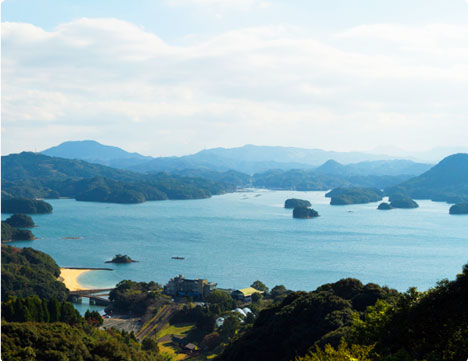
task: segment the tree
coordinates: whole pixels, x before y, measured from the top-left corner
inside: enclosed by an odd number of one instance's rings
[[[269,290],[267,286],[262,282],[258,280],[254,282],[253,282],[251,286],[252,287],[260,291],[262,291],[266,294],[268,294]]]
[[[220,290],[216,290],[212,292],[205,298],[206,302],[210,304],[210,309],[212,305],[213,307],[218,306],[221,312],[234,309],[235,307],[235,303],[231,296],[227,293]]]
[[[49,321],[51,322],[55,322],[60,321],[60,305],[57,299],[53,298],[49,300],[47,305],[49,313]]]
[[[103,319],[100,314],[96,311],[91,311],[87,310],[84,316],[85,319],[88,323],[89,324],[93,326],[101,326],[103,323]]]
[[[252,294],[251,299],[252,297],[252,302],[256,303],[257,302],[261,300],[262,298],[262,294],[261,294],[257,292],[253,293],[255,294]]]
[[[216,315],[212,313],[208,310],[201,310],[199,313],[198,317],[197,317],[195,325],[201,332],[205,334],[210,333],[214,330],[216,319]]]
[[[61,321],[67,323],[71,325],[76,323],[80,320],[80,316],[79,312],[75,309],[71,303],[67,302],[63,302],[60,309]]]
[[[369,356],[375,345],[367,346],[358,345],[352,344],[354,345],[349,346],[343,338],[340,343],[337,349],[333,348],[330,344],[326,344],[323,349],[319,348],[316,344],[314,351],[309,352],[303,357],[296,359],[302,361],[368,361],[372,360]]]
[[[209,350],[211,350],[218,346],[220,344],[221,340],[220,334],[218,332],[215,332],[205,335],[202,341],[201,345]]]
[[[288,291],[284,285],[276,285],[278,286],[273,287],[271,291],[270,292],[270,297],[275,301],[281,300],[283,298],[287,295]]]
[[[224,340],[228,339],[234,336],[236,332],[240,327],[241,325],[240,318],[238,313],[232,313],[232,314],[226,317],[222,326],[221,331],[221,335],[223,339]]]
[[[142,342],[142,349],[144,350],[151,351],[154,353],[158,353],[159,351],[159,347],[157,342],[154,338],[150,337],[146,337]]]

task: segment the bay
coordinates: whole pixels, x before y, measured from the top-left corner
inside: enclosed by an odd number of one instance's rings
[[[31,247],[49,254],[62,267],[111,267],[114,271],[95,271],[83,274],[78,281],[86,287],[110,287],[122,280],[155,281],[164,284],[172,277],[182,274],[189,278],[206,278],[224,288],[246,288],[255,280],[261,280],[270,287],[281,284],[292,290],[312,290],[321,285],[347,277],[359,278],[363,283],[373,282],[403,291],[412,286],[424,291],[443,278],[453,279],[468,260],[468,216],[453,216],[448,214],[449,204],[429,201],[418,201],[420,208],[408,210],[377,211],[377,203],[347,206],[330,206],[324,192],[307,192],[256,190],[248,192],[232,193],[201,200],[169,201],[158,201],[132,205],[79,202],[70,199],[48,200],[54,209],[53,214],[32,216],[38,226],[32,230],[39,239],[32,242],[16,242],[17,247]],[[292,219],[292,210],[282,208],[286,198],[309,199],[321,217],[309,220]],[[105,264],[117,253],[128,255],[139,262],[130,264]],[[173,256],[182,256],[185,260],[173,260]],[[80,239],[63,239],[66,237],[83,237]],[[2,220],[10,215],[2,214]]]

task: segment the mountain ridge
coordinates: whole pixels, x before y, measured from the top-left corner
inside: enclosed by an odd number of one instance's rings
[[[387,155],[380,155],[361,152],[341,152],[291,147],[275,146],[259,146],[250,144],[234,148],[221,148],[205,149],[193,154],[180,156],[158,157],[144,156],[137,153],[130,153],[117,147],[104,145],[92,140],[70,141],[40,152],[45,155],[73,159],[77,159],[112,167],[142,173],[169,172],[180,171],[186,169],[207,169],[222,172],[234,170],[251,175],[275,169],[289,170],[296,169],[312,170],[320,167],[329,160],[342,164],[347,164],[345,168],[341,168],[343,173],[368,175],[375,174],[384,175],[383,171],[378,171],[372,164],[367,164],[372,172],[364,170],[366,164],[350,168],[349,164],[381,162],[387,161],[384,171],[395,169],[394,165],[388,168],[395,158]],[[417,171],[410,170],[413,161],[407,160],[409,170],[400,171],[396,170],[390,174],[417,175],[426,170],[420,165],[416,167]]]

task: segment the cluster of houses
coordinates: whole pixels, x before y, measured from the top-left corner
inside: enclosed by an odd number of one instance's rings
[[[195,299],[193,300],[203,301],[210,293],[216,289],[217,283],[208,282],[208,279],[186,279],[183,274],[170,279],[164,287],[164,294],[168,295],[174,298],[187,297]],[[251,287],[243,289],[231,291],[231,297],[242,305],[252,303],[252,296],[257,293],[259,294],[263,294],[263,292]],[[186,341],[186,336],[181,336],[173,335],[171,340],[173,344],[181,348],[182,351],[192,356],[198,354],[198,347],[191,343]],[[252,312],[250,308],[244,306],[241,308],[239,307],[231,311],[241,314],[240,315],[239,319],[243,320]],[[216,321],[216,325],[219,329],[224,323],[225,317],[218,317]]]
[[[216,289],[217,283],[208,282],[206,279],[186,279],[183,274],[170,279],[168,283],[164,287],[164,294],[174,297],[190,297],[194,299],[203,301],[210,293]],[[236,290],[231,293],[232,298],[243,303],[249,303],[252,301],[252,297],[255,293],[262,294],[264,292],[251,287],[243,289]]]

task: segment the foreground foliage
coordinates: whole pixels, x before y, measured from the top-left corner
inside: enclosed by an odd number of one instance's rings
[[[370,361],[370,354],[374,347],[375,346],[362,346],[354,344],[350,346],[347,343],[343,338],[337,348],[333,348],[330,344],[326,344],[324,348],[322,349],[316,345],[313,350],[308,353],[303,357],[298,358],[297,360],[302,361]]]
[[[262,311],[252,327],[226,347],[220,358],[226,360],[374,360],[466,360],[468,354],[468,263],[454,281],[443,280],[435,287],[425,292],[420,292],[413,288],[402,294],[374,284],[362,285],[359,281],[352,279],[345,279],[333,284],[327,284],[310,293],[300,292],[290,293],[282,302]]]
[[[1,303],[2,311],[2,320],[5,320],[9,322],[62,322],[70,324],[74,324],[79,322],[81,318],[79,313],[70,302],[58,302],[58,300],[54,298],[49,300],[41,299],[36,296],[29,296],[26,298],[20,298],[14,297],[6,301]],[[93,314],[93,318],[96,319],[96,318]]]
[[[60,360],[112,360],[116,361],[127,360],[163,360],[164,358],[155,351],[142,349],[152,346],[142,347],[132,334],[110,330],[105,331],[96,329],[87,324],[72,326],[62,322],[50,323],[31,322],[21,323],[14,323],[2,322],[2,360],[39,360],[43,361]]]
[[[300,356],[304,356],[314,344],[322,346],[328,343],[336,347],[348,329],[352,325],[355,315],[365,311],[366,307],[374,305],[378,299],[391,301],[397,298],[398,292],[373,284],[364,285],[356,279],[343,279],[336,283],[323,285],[313,292],[292,292],[280,303],[261,311],[253,326],[225,349],[220,358],[224,360],[290,360]]]
[[[349,340],[354,343],[368,345],[376,345],[372,356],[374,359],[393,360],[466,360],[468,353],[468,265],[465,265],[462,273],[458,275],[455,281],[442,281],[434,288],[422,293],[413,288],[403,295],[396,304],[392,305],[381,302],[368,309],[364,317],[355,321]]]

